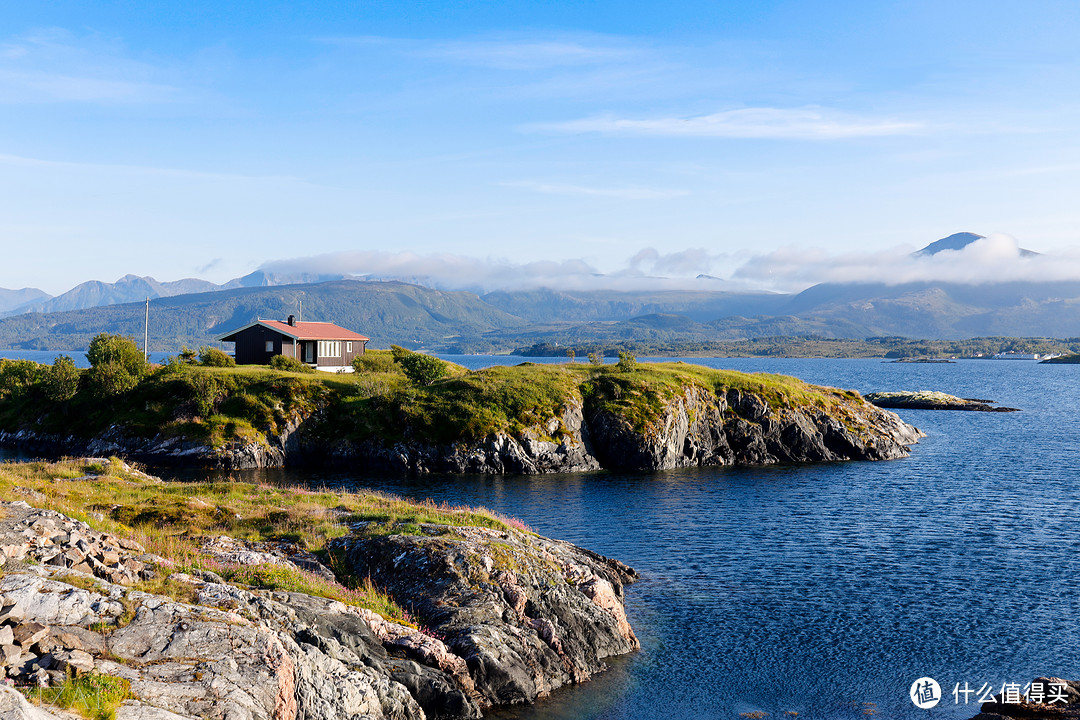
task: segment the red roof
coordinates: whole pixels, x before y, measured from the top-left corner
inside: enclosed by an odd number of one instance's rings
[[[282,321],[260,319],[258,323],[282,333],[300,340],[329,340],[368,341],[370,338],[327,322],[303,322],[297,321],[294,326]]]

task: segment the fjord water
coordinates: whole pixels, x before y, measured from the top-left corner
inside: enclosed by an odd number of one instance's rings
[[[928,435],[905,460],[755,468],[689,469],[650,474],[613,472],[537,477],[462,477],[378,478],[294,470],[267,473],[292,482],[372,487],[416,498],[484,506],[521,518],[537,531],[623,560],[641,572],[641,580],[627,589],[628,614],[642,642],[642,652],[613,661],[611,671],[582,686],[561,691],[531,707],[501,711],[496,718],[571,719],[735,718],[739,713],[762,711],[777,719],[796,711],[799,718],[926,717],[969,718],[979,711],[977,698],[954,703],[953,685],[1000,688],[1003,682],[1025,683],[1041,674],[1080,678],[1080,414],[1077,389],[1080,367],[1017,361],[964,361],[953,364],[894,364],[873,360],[695,359],[709,366],[790,374],[815,383],[872,391],[934,389],[965,397],[988,398],[1023,410],[1018,413],[899,411]],[[917,709],[907,696],[912,681],[926,675],[938,680],[946,697],[931,711]]]

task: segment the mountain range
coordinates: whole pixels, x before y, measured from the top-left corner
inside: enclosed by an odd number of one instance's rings
[[[396,344],[448,352],[493,352],[540,343],[559,345],[590,343],[687,343],[781,336],[806,336],[858,339],[885,336],[934,339],[959,339],[979,336],[1080,337],[1080,282],[912,283],[822,283],[795,294],[701,290],[632,291],[620,290],[569,291],[544,288],[478,293],[440,290],[412,283],[313,275],[292,276],[259,271],[221,285],[195,279],[163,283],[129,274],[115,283],[85,283],[53,299],[35,290],[0,291],[0,302],[12,308],[0,322],[0,348],[83,349],[94,334],[103,331],[142,337],[145,298],[150,296],[150,348],[170,351],[212,342],[215,336],[258,318],[283,318],[290,314],[334,322],[371,336],[373,348]],[[922,255],[960,249],[983,236],[959,232],[919,250]]]

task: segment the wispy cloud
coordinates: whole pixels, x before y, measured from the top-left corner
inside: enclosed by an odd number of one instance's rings
[[[424,52],[429,55],[471,65],[511,70],[532,70],[625,62],[640,57],[640,51],[622,42],[616,42],[610,39],[591,38],[587,40],[554,37],[546,39],[512,38],[465,40],[437,44]]]
[[[423,255],[411,252],[356,251],[335,253],[268,262],[260,269],[284,273],[343,274],[372,279],[398,279],[450,290],[487,291],[546,287],[567,290],[622,289],[686,289],[688,282],[694,281],[697,287],[722,287],[723,283],[714,279],[693,280],[696,275],[707,271],[723,258],[700,249],[665,253],[649,248],[628,259],[614,272],[604,273],[584,259],[572,259],[519,263],[499,258],[477,258],[445,253]],[[665,273],[678,276],[663,276],[656,273]]]
[[[539,193],[556,195],[586,197],[609,198],[631,200],[662,200],[689,195],[689,191],[677,189],[668,189],[641,187],[594,187],[570,184],[540,182],[536,181],[514,181],[500,184],[505,187],[519,188]]]
[[[532,124],[526,130],[568,133],[592,133],[622,135],[756,139],[834,140],[850,138],[916,134],[928,129],[924,123],[856,116],[821,108],[809,107],[791,109],[759,107],[725,111],[707,115],[645,119],[634,119],[611,116],[595,117],[556,123]]]
[[[175,101],[182,95],[178,89],[158,79],[158,70],[151,65],[128,58],[119,43],[94,36],[80,37],[61,29],[50,29],[18,37],[0,45],[0,104],[75,102],[80,103],[155,103]]]

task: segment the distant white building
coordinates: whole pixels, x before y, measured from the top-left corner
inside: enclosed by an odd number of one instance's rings
[[[1036,360],[1045,359],[1037,353],[1018,353],[1014,351],[1008,351],[993,355],[993,359],[1018,360]]]

